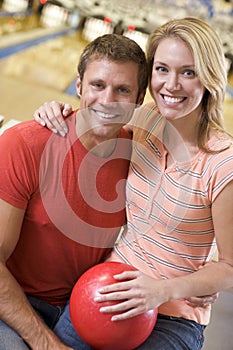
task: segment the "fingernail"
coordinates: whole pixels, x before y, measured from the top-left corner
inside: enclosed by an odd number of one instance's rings
[[[67,132],[68,134],[68,128],[65,122],[63,122],[62,121],[61,126],[66,134]]]
[[[64,137],[66,134],[64,131],[59,131],[59,134]]]
[[[103,307],[98,310],[102,313],[106,312],[105,311],[105,307]]]
[[[56,134],[57,134],[58,131],[56,129],[52,128],[51,131]]]
[[[94,300],[95,301],[97,302],[101,300],[101,298],[99,297],[95,297]]]

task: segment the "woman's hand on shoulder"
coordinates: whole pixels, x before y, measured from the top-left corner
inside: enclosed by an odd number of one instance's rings
[[[72,112],[72,108],[71,105],[65,103],[54,101],[50,101],[52,102],[46,102],[35,111],[33,116],[36,122],[43,126],[45,126],[49,129],[55,133],[59,133],[61,136],[65,136],[68,132],[68,128],[66,123],[64,119],[66,117]]]

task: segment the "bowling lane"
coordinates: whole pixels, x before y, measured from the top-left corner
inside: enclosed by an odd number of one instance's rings
[[[5,76],[13,77],[16,79],[20,79],[23,84],[25,82],[34,83],[39,87],[40,85],[52,88],[59,91],[65,91],[70,82],[76,77],[76,69],[80,54],[84,46],[83,42],[79,38],[79,33],[76,32],[69,35],[66,35],[43,42],[9,56],[1,60],[0,64],[0,68],[4,75]]]
[[[45,101],[54,100],[61,100],[71,103],[77,107],[79,102],[75,94],[74,83],[76,76],[77,63],[79,59],[80,54],[87,42],[83,40],[83,35],[74,27],[70,27],[61,23],[59,26],[54,26],[55,16],[54,12],[50,12],[49,16],[40,16],[38,11],[27,11],[23,13],[17,13],[12,16],[0,16],[0,30],[2,35],[0,37],[0,66],[1,80],[0,91],[1,101],[0,114],[4,115],[6,120],[13,118],[24,120],[31,119],[34,110]],[[233,125],[231,115],[233,101],[231,96],[227,93],[224,109],[224,116],[227,128],[231,132],[233,132]],[[89,36],[98,32],[100,28],[92,26],[93,28],[88,28]],[[147,94],[146,101],[150,99],[149,93]]]
[[[11,119],[26,120],[31,119],[34,111],[37,107],[46,101],[55,100],[65,101],[77,107],[79,102],[77,97],[66,93],[66,90],[76,77],[77,71],[77,65],[80,54],[86,44],[82,39],[79,31],[73,28],[68,28],[64,26],[60,26],[56,28],[45,27],[41,26],[39,14],[34,14],[27,16],[21,16],[19,23],[13,18],[0,16],[0,27],[3,34],[0,39],[0,70],[1,78],[0,91],[1,101],[0,114],[5,117],[4,123]]]

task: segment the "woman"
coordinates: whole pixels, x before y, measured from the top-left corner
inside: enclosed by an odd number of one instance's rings
[[[232,233],[233,221],[233,139],[223,129],[222,109],[227,80],[224,54],[220,40],[216,33],[207,23],[195,18],[185,18],[170,21],[154,31],[149,40],[147,53],[150,75],[149,89],[155,102],[139,109],[133,118],[131,128],[133,132],[133,150],[127,184],[127,215],[128,225],[109,260],[123,261],[136,267],[138,272],[125,272],[115,277],[118,283],[102,288],[96,301],[117,300],[121,302],[113,306],[101,307],[101,313],[120,313],[112,317],[113,321],[123,320],[154,308],[158,308],[159,316],[154,330],[146,342],[138,349],[154,350],[177,349],[201,349],[203,344],[203,332],[210,319],[210,306],[195,307],[188,302],[189,297],[209,295],[233,286],[233,237]],[[217,263],[207,264],[212,258],[217,244],[219,257]],[[43,111],[38,110],[36,114],[38,118]]]

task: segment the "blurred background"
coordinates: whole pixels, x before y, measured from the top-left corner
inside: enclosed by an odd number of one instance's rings
[[[233,0],[95,0],[0,0],[0,122],[1,126],[0,133],[7,127],[21,121],[32,119],[34,111],[44,102],[53,100],[64,101],[78,108],[79,100],[76,94],[75,85],[79,56],[86,44],[97,36],[107,33],[117,33],[131,37],[144,49],[146,45],[149,34],[158,26],[173,18],[188,16],[194,16],[208,21],[219,33],[223,43],[227,62],[228,86],[224,104],[224,119],[227,130],[233,134]],[[213,308],[213,313],[210,326],[206,330],[206,342],[203,350],[233,350],[232,328],[233,320],[233,289],[221,293]],[[149,92],[146,96],[146,101],[151,100]]]
[[[233,0],[103,0],[0,0],[0,70],[1,74],[0,95],[1,100],[0,109],[0,115],[4,116],[5,122],[10,119],[28,120],[32,118],[33,111],[45,101],[58,100],[69,102],[76,106],[79,102],[75,90],[76,71],[80,53],[88,42],[100,35],[114,32],[131,37],[144,49],[149,35],[156,27],[174,17],[195,16],[206,20],[212,24],[221,36],[228,65],[228,77],[229,81],[224,113],[226,125],[229,131],[233,133],[233,123],[231,119],[233,100]],[[148,93],[146,100],[151,98]]]

